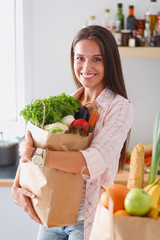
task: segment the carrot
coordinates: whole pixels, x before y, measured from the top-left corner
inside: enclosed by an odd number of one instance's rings
[[[97,109],[93,110],[89,118],[88,123],[90,125],[94,128],[97,121],[99,117],[99,114]]]

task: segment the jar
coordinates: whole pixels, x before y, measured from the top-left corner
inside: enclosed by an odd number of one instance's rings
[[[122,46],[128,46],[128,41],[131,35],[131,30],[126,29],[122,29],[124,30],[121,30],[122,34]]]
[[[145,19],[136,19],[136,29],[138,33],[143,35],[144,34],[145,24]]]

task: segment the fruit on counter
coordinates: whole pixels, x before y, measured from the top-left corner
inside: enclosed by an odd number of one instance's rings
[[[142,144],[140,143],[133,148],[133,150],[131,154],[130,169],[128,180],[127,182],[127,186],[130,190],[134,188],[143,188],[144,178],[144,149]]]
[[[124,209],[122,209],[117,211],[113,214],[115,215],[122,216],[132,216]]]
[[[100,202],[105,208],[108,208],[109,200],[109,195],[112,198],[114,206],[113,211],[114,212],[124,209],[124,200],[126,196],[129,191],[129,190],[126,186],[119,184],[113,184],[115,185],[110,185],[104,188],[104,190],[102,194],[101,193]]]
[[[150,189],[157,184],[160,183],[160,178],[158,178],[155,182],[144,187],[144,191],[149,192]]]
[[[160,184],[158,181],[158,183],[152,186],[147,192],[152,198],[152,207],[154,207],[160,210]]]
[[[78,112],[76,112],[74,116],[76,120],[77,119],[85,119],[88,123],[89,117],[89,112],[87,107],[83,106],[82,106],[78,108]]]
[[[145,217],[154,218],[155,219],[159,219],[159,212],[160,212],[157,208],[153,207],[151,207],[151,209],[147,212],[148,213],[143,216]]]
[[[144,215],[151,209],[152,205],[152,197],[145,191],[141,188],[134,188],[130,190],[126,196],[124,202],[125,209],[129,214],[137,216],[142,216]]]
[[[74,115],[68,115],[66,116],[61,119],[61,123],[69,127],[70,125],[75,119],[73,116]]]
[[[152,157],[150,171],[148,180],[148,184],[152,184],[155,180],[157,175],[158,167],[159,169],[160,157],[160,112],[158,112],[155,116],[154,122],[153,133],[153,142]]]
[[[70,127],[76,127],[83,126],[83,127],[88,134],[89,126],[88,122],[84,119],[75,119],[70,125]]]

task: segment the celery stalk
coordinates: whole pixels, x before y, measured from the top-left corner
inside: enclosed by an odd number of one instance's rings
[[[150,170],[148,181],[148,185],[153,183],[156,179],[157,173],[159,167],[160,159],[160,112],[156,114],[154,121],[153,137],[153,141],[152,158]]]

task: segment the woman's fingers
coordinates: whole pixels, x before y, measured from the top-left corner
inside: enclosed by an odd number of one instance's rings
[[[41,224],[42,224],[41,220],[40,219],[35,212],[33,208],[30,200],[28,199],[26,199],[26,201],[24,205],[23,206],[24,211],[28,214],[31,219]]]
[[[32,199],[36,197],[36,195],[28,190],[26,189],[21,189],[23,195]]]
[[[34,199],[36,196],[35,194],[26,189],[22,189],[21,187],[21,193],[19,193],[23,195],[23,199],[21,203],[21,205],[24,210],[29,216],[30,218],[39,223],[42,224],[41,220],[40,219],[37,215],[34,210],[31,202],[30,199]]]
[[[28,130],[27,133],[27,141],[29,141],[30,145],[34,146],[33,145],[33,140],[31,132]]]

